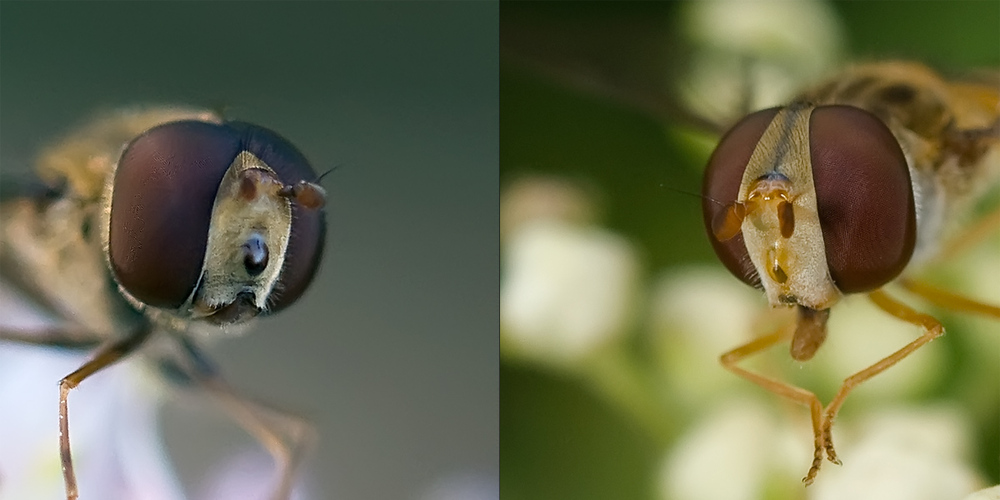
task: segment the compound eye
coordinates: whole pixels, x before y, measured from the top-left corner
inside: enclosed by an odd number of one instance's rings
[[[733,209],[737,199],[745,169],[762,135],[781,108],[772,108],[753,113],[744,118],[723,136],[711,157],[705,172],[702,189],[702,205],[704,222],[711,243],[718,257],[732,274],[751,286],[760,287],[760,281],[745,245],[742,233],[726,238],[733,232],[731,214],[738,211]],[[731,230],[720,232],[720,226]]]
[[[810,149],[818,212],[830,274],[836,286],[844,293],[870,292],[897,277],[912,257],[916,239],[916,214],[911,181],[905,157],[898,142],[885,124],[875,116],[861,109],[849,106],[820,106],[812,112],[810,123]]]
[[[109,235],[109,259],[112,270],[120,285],[138,300],[156,307],[175,308],[183,304],[198,283],[205,255],[212,210],[221,180],[239,150],[241,138],[223,125],[194,121],[178,121],[154,127],[132,141],[122,154],[115,174],[111,204]]]
[[[276,290],[272,294],[268,314],[275,313],[293,304],[305,291],[312,281],[316,273],[324,251],[326,228],[324,213],[318,210],[311,210],[298,207],[293,202],[293,224],[284,263]]]

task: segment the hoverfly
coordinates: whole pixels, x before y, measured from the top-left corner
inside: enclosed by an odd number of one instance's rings
[[[797,323],[725,353],[720,360],[726,369],[776,394],[809,407],[814,437],[813,461],[802,482],[811,484],[825,458],[839,464],[831,434],[832,423],[850,391],[944,333],[944,326],[932,316],[918,312],[881,289],[894,280],[914,294],[942,307],[1000,318],[1000,307],[984,304],[912,280],[911,272],[934,259],[947,259],[963,247],[1000,226],[1000,211],[986,217],[948,246],[938,244],[947,236],[945,223],[957,217],[986,188],[995,185],[1000,168],[1000,83],[948,82],[923,65],[903,62],[882,62],[855,66],[803,93],[784,107],[767,109],[747,115],[724,135],[711,157],[704,175],[702,208],[705,226],[716,254],[732,274],[751,286],[763,289],[771,306],[796,308]],[[825,340],[830,309],[845,295],[863,293],[889,315],[922,328],[922,336],[848,378],[825,408],[813,392],[739,367],[738,362],[791,336],[791,356],[800,362],[810,359]]]
[[[309,286],[322,257],[325,236],[324,191],[308,161],[291,143],[271,130],[247,123],[226,120],[216,113],[196,109],[161,107],[123,111],[93,120],[43,152],[36,167],[40,183],[2,200],[0,207],[0,270],[4,283],[14,287],[63,322],[59,326],[32,331],[0,325],[0,340],[78,348],[96,348],[92,358],[59,382],[59,449],[67,500],[79,497],[70,444],[68,395],[89,376],[156,342],[155,359],[173,375],[206,390],[274,455],[282,473],[274,497],[288,498],[295,468],[312,433],[309,425],[296,417],[253,403],[234,393],[195,342],[199,336],[217,336],[222,330],[239,330],[257,316],[272,314],[292,305]]]

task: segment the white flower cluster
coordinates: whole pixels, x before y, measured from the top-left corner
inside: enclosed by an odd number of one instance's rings
[[[568,212],[547,206],[545,210],[518,209],[521,220],[504,235],[501,304],[502,355],[577,374],[599,393],[622,383],[621,373],[651,373],[656,380],[609,395],[627,414],[632,408],[655,409],[657,415],[634,415],[637,421],[681,422],[680,436],[666,444],[659,475],[659,492],[664,500],[691,500],[772,498],[918,500],[996,498],[998,488],[985,489],[984,475],[971,461],[979,450],[967,408],[951,400],[924,402],[947,369],[946,349],[924,348],[859,388],[849,399],[832,432],[844,465],[825,464],[814,484],[804,490],[800,481],[812,458],[812,431],[808,411],[724,370],[718,362],[720,354],[794,320],[794,310],[769,310],[759,292],[739,282],[718,265],[668,269],[645,288],[634,246],[622,236],[592,223],[551,215]],[[845,377],[864,368],[917,337],[916,328],[887,315],[862,296],[846,298],[831,314],[829,339],[809,363],[794,363],[782,346],[744,361],[750,367],[815,391],[823,401],[830,399]],[[620,355],[619,345],[635,334],[643,337],[654,367],[606,369],[609,364],[642,362]],[[541,197],[546,185],[565,192],[574,183],[545,178],[530,190]],[[1000,339],[994,338],[983,345],[985,357],[1000,351]],[[546,204],[505,193],[502,198],[538,207]],[[631,404],[622,394],[640,394],[654,404]],[[580,193],[562,199],[587,199]],[[515,187],[521,190],[530,177]]]
[[[624,238],[571,215],[593,211],[585,203],[586,196],[581,192],[574,193],[572,184],[547,178],[522,180],[506,192],[502,201],[502,226],[507,228],[504,238],[500,312],[504,348],[521,355],[548,362],[564,365],[583,360],[625,333],[633,316],[634,292],[637,286],[638,265],[634,250]]]

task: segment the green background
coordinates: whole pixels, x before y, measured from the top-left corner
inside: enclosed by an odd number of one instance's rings
[[[679,2],[649,3],[508,3],[501,6],[501,184],[529,173],[552,173],[597,185],[601,193],[602,223],[638,245],[648,276],[685,265],[718,263],[704,235],[699,199],[686,193],[700,193],[701,171],[711,150],[693,146],[671,127],[678,124],[652,103],[671,86],[672,62],[684,53],[679,46]],[[658,469],[665,450],[630,414],[612,403],[584,379],[509,358],[501,358],[501,490],[505,499],[570,499],[655,498]],[[889,2],[835,2],[831,4],[843,23],[848,60],[914,59],[955,74],[975,68],[996,68],[1000,63],[1000,2]],[[961,328],[952,329],[940,348],[948,351],[953,372],[940,374],[939,387],[929,397],[961,398],[982,372],[962,368]],[[994,485],[1000,480],[997,403],[990,403],[991,408],[978,422],[980,462]],[[577,83],[595,76],[620,83],[615,92],[595,91]],[[698,415],[685,422],[666,422],[674,440]],[[633,339],[636,359],[642,358],[642,340]]]

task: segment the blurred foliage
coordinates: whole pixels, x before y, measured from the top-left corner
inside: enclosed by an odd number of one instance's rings
[[[501,5],[500,126],[500,164],[502,185],[526,173],[556,174],[596,185],[601,193],[602,224],[637,244],[650,277],[671,268],[716,261],[703,231],[699,199],[701,171],[713,144],[686,125],[692,124],[670,94],[671,82],[679,74],[686,51],[680,36],[681,3],[507,3]],[[661,442],[586,380],[503,358],[501,365],[501,490],[507,499],[655,498]],[[848,60],[899,58],[921,60],[949,74],[1000,67],[1000,3],[992,1],[835,2],[830,5],[843,24]],[[950,393],[959,400],[983,377],[996,375],[965,364],[973,345],[946,341],[933,345],[946,351],[947,366],[960,367],[936,380],[935,394]],[[980,460],[993,483],[1000,481],[998,407],[995,401],[982,404]],[[950,334],[960,335],[968,321],[997,333],[996,322],[962,319],[962,315],[943,314]],[[757,391],[747,382],[746,391]]]
[[[655,484],[650,480],[651,468],[660,457],[662,451],[658,442],[648,439],[643,430],[634,426],[615,409],[597,400],[570,377],[540,371],[530,366],[505,363],[501,368],[501,441],[502,495],[506,498],[647,498],[653,496]]]

